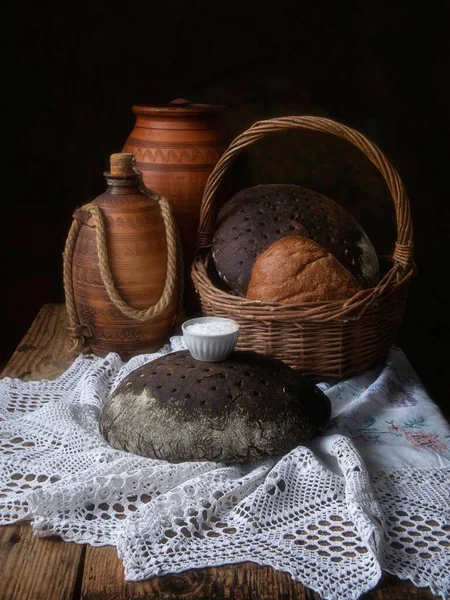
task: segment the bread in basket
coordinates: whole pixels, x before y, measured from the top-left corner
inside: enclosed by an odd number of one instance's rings
[[[416,271],[413,259],[413,228],[409,203],[402,181],[394,168],[376,145],[360,133],[336,121],[316,116],[291,116],[259,121],[234,139],[220,158],[207,181],[202,200],[197,238],[197,250],[190,270],[195,289],[199,295],[202,311],[205,315],[227,317],[237,320],[241,328],[237,349],[256,351],[279,359],[319,381],[342,379],[371,368],[386,357],[397,336],[403,316],[411,280]],[[397,234],[388,265],[375,286],[361,291],[347,300],[322,303],[287,304],[257,301],[234,295],[219,287],[212,271],[211,248],[215,223],[214,197],[227,170],[239,153],[268,134],[291,129],[304,129],[331,134],[348,141],[362,151],[379,170],[388,187],[396,212]]]

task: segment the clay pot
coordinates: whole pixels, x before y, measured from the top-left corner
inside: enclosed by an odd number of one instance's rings
[[[137,105],[131,107],[136,116],[135,125],[123,147],[123,152],[130,152],[135,155],[137,168],[141,171],[143,180],[147,187],[169,199],[180,234],[183,255],[185,287],[183,303],[188,313],[194,312],[200,308],[199,300],[192,283],[190,272],[196,247],[195,243],[201,202],[206,181],[208,177],[227,145],[223,119],[224,107],[219,105],[193,104],[189,100],[177,99],[166,105],[153,106]]]
[[[173,217],[168,217],[162,204],[141,190],[141,179],[135,168],[135,160],[132,154],[119,153],[111,155],[110,172],[104,173],[107,184],[107,190],[89,204],[74,212],[74,221],[67,240],[64,258],[64,282],[70,326],[68,330],[71,336],[84,342],[83,349],[104,357],[108,352],[116,352],[125,360],[137,354],[155,351],[166,342],[172,331],[180,303],[180,278],[175,278],[171,288],[165,283],[169,267],[167,260],[168,251],[174,254],[173,241],[169,232],[166,241],[167,219],[172,219],[172,227],[175,228]],[[106,237],[105,244],[106,258],[97,246],[103,224]],[[101,268],[102,259],[109,269],[112,279],[110,283]],[[161,308],[152,309],[165,293],[165,299]],[[153,315],[144,315],[148,308]],[[171,207],[166,199],[166,209]]]

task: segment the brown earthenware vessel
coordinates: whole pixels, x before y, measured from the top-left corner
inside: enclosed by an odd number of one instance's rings
[[[148,188],[166,197],[171,203],[175,220],[179,230],[183,254],[185,287],[184,299],[183,303],[188,313],[198,310],[200,306],[199,300],[193,286],[190,274],[191,266],[195,251],[195,243],[203,192],[208,177],[226,147],[226,136],[223,121],[224,105],[196,104],[184,99],[177,99],[165,105],[136,105],[131,108],[136,116],[135,125],[123,147],[123,152],[130,152],[135,155],[137,168],[141,171],[144,182]]]
[[[134,156],[128,152],[111,155],[110,172],[104,172],[107,184],[107,190],[91,202],[74,212],[74,220],[66,244],[64,270],[66,301],[70,324],[69,334],[84,341],[84,349],[103,357],[109,352],[116,352],[125,360],[135,355],[158,350],[170,335],[177,316],[181,286],[180,273],[172,273],[174,280],[171,288],[165,284],[169,268],[167,257],[170,245],[176,243],[167,230],[162,203],[143,191],[140,175],[136,172]],[[144,314],[159,302],[164,292],[168,300],[152,314]],[[106,236],[103,253],[99,247],[102,226]],[[110,272],[111,282],[101,268],[102,259]],[[166,199],[166,207],[171,207]]]

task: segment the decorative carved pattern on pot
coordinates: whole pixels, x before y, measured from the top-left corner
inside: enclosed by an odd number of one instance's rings
[[[204,188],[209,175],[227,146],[225,130],[223,120],[224,106],[218,105],[194,104],[187,100],[177,99],[166,105],[153,106],[136,105],[131,108],[136,116],[135,125],[123,147],[123,151],[133,153],[136,158],[136,166],[141,172],[145,186],[166,197],[172,205],[174,217],[179,229],[183,254],[185,291],[183,304],[188,312],[199,310],[200,304],[192,283],[190,272],[195,250],[195,244],[201,204]]]
[[[131,228],[135,229],[142,228],[146,228],[149,226],[158,226],[158,220],[156,216],[137,217],[133,218],[129,217],[122,217],[114,218],[108,216],[107,219],[110,228],[115,228],[115,227],[124,229],[127,228]]]
[[[219,160],[221,153],[215,148],[204,148],[200,150],[196,148],[189,151],[188,150],[171,148],[172,149],[160,149],[152,150],[148,148],[142,148],[130,144],[138,161],[162,164],[180,164],[185,165],[196,164],[205,165],[214,164]]]

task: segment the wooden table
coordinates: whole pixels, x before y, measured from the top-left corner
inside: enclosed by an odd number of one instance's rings
[[[161,600],[223,600],[319,600],[320,596],[301,585],[293,582],[289,574],[248,562],[235,565],[187,571],[181,574],[156,577],[144,582],[125,582],[122,565],[118,558],[115,547],[94,547],[63,541],[58,538],[35,538],[29,523],[0,527],[0,600],[132,600],[144,599]],[[53,379],[63,372],[76,357],[66,346],[65,330],[66,316],[64,306],[59,304],[46,304],[42,308],[3,371],[2,376],[16,377],[26,380]],[[363,596],[364,600],[429,600],[436,597],[427,590],[415,588],[412,584],[386,575],[375,590]]]

